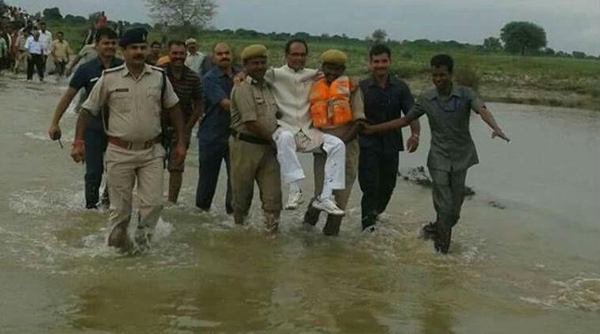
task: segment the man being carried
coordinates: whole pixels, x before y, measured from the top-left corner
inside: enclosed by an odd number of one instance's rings
[[[343,210],[346,206],[357,175],[359,154],[359,148],[357,134],[362,124],[356,121],[365,119],[362,93],[356,84],[348,77],[343,75],[346,67],[347,57],[343,52],[336,50],[329,50],[321,55],[323,78],[319,79],[311,88],[310,101],[310,110],[313,121],[313,125],[325,133],[335,136],[342,140],[346,145],[345,168],[345,188],[333,192],[338,206]],[[314,153],[314,181],[315,197],[320,194],[323,187],[326,162],[326,155],[321,153]],[[322,231],[326,235],[338,235],[343,216],[335,215],[328,215],[326,224]],[[320,211],[310,205],[304,217],[304,222],[314,226],[318,221]]]
[[[298,182],[306,177],[295,152],[315,152],[321,150],[327,154],[323,188],[321,194],[312,202],[312,206],[333,215],[343,215],[344,211],[339,208],[331,198],[333,190],[344,189],[345,185],[345,147],[343,141],[333,135],[325,134],[312,126],[312,120],[309,110],[309,96],[312,85],[317,77],[317,71],[304,68],[308,52],[308,48],[305,41],[297,39],[288,41],[285,48],[286,65],[268,71],[265,78],[272,88],[279,111],[278,123],[280,127],[272,136],[277,146],[277,157],[280,164],[283,178],[289,187],[289,194],[286,209],[296,209],[301,202],[303,196]]]
[[[432,237],[437,251],[446,254],[450,246],[452,229],[458,222],[464,197],[465,180],[468,168],[478,163],[478,156],[469,130],[470,114],[471,110],[480,115],[482,119],[492,130],[492,138],[498,137],[509,142],[508,138],[499,127],[494,118],[485,105],[471,89],[452,83],[453,63],[452,57],[442,54],[433,57],[430,62],[432,79],[435,86],[420,95],[415,105],[405,117],[387,123],[365,126],[364,133],[373,133],[395,129],[407,126],[413,121],[426,114],[428,118],[431,131],[431,145],[427,162],[433,182],[433,201],[437,216],[436,222],[423,227],[423,234],[427,237]]]

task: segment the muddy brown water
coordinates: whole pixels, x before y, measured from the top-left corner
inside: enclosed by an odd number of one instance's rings
[[[193,205],[197,174],[197,144],[190,147],[180,205],[164,211],[152,252],[139,257],[121,257],[105,247],[106,213],[83,211],[83,167],[70,162],[69,153],[75,115],[69,111],[62,121],[65,150],[47,138],[46,128],[65,83],[25,83],[22,78],[0,77],[0,157],[1,190],[0,195],[0,333],[600,333],[600,113],[580,110],[498,104],[488,104],[513,142],[509,144],[489,138],[489,131],[477,117],[472,120],[472,130],[482,163],[470,170],[467,181],[477,194],[466,201],[450,256],[436,255],[430,243],[417,239],[419,227],[434,216],[429,189],[399,179],[392,201],[375,235],[360,233],[360,190],[356,184],[339,238],[322,237],[320,230],[301,227],[302,211],[283,213],[281,235],[274,241],[263,236],[259,206],[255,199],[249,225],[238,229],[224,212],[223,174],[211,213],[196,212]],[[418,153],[400,155],[403,168],[425,164],[429,136],[426,125]],[[312,159],[307,154],[301,158],[310,175]],[[312,190],[312,179],[302,183],[306,194]]]

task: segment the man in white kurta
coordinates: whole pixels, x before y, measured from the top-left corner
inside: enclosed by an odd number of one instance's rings
[[[306,43],[302,40],[291,40],[286,45],[285,51],[286,57],[286,65],[268,70],[265,78],[272,88],[279,112],[278,119],[279,128],[272,135],[277,147],[277,158],[279,162],[284,183],[289,184],[289,195],[285,209],[296,209],[302,200],[302,192],[298,182],[306,177],[295,152],[302,152],[306,153],[321,150],[327,154],[323,191],[312,203],[313,207],[333,215],[343,215],[344,211],[339,208],[332,198],[333,190],[345,189],[345,145],[339,138],[321,132],[317,129],[312,127],[312,120],[309,110],[310,106],[309,99],[310,90],[318,75],[317,70],[304,68],[308,51]]]

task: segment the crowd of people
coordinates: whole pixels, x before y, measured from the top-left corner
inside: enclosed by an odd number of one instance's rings
[[[25,70],[28,81],[32,81],[35,72],[40,82],[44,80],[45,73],[56,74],[58,79],[71,72],[66,68],[73,53],[72,48],[64,38],[64,33],[60,30],[54,35],[47,29],[46,22],[30,15],[20,7],[6,6],[0,9],[0,76],[6,71],[11,71],[15,74]],[[101,11],[96,22],[91,23],[88,31],[82,42],[82,50],[88,51],[94,47],[93,38],[97,29],[106,26],[108,22],[105,13]],[[49,57],[55,68],[51,71],[47,71],[47,65]],[[121,21],[115,28],[122,33],[124,29]]]
[[[313,155],[314,190],[305,212],[303,223],[314,226],[323,212],[328,216],[322,233],[332,236],[338,235],[352,187],[358,177],[361,193],[361,227],[367,233],[375,231],[379,217],[386,209],[395,188],[400,151],[414,152],[419,148],[420,128],[418,118],[427,114],[432,136],[427,164],[433,181],[433,202],[438,217],[422,229],[422,237],[433,240],[436,251],[448,253],[452,229],[459,221],[467,169],[479,162],[469,128],[470,112],[475,111],[492,130],[492,136],[508,140],[485,105],[471,89],[452,83],[454,61],[450,55],[434,55],[430,61],[433,86],[414,100],[408,84],[389,73],[393,53],[384,43],[372,46],[368,55],[371,74],[362,81],[344,74],[349,59],[341,50],[329,50],[321,55],[320,69],[305,68],[309,47],[303,39],[292,39],[285,44],[285,65],[278,67],[268,67],[268,50],[262,45],[250,45],[241,52],[241,64],[234,64],[232,51],[226,42],[217,42],[206,56],[198,51],[196,39],[168,42],[166,57],[161,57],[161,42],[147,43],[148,32],[142,28],[129,29],[120,36],[108,26],[95,29],[93,46],[74,60],[79,64],[57,106],[48,131],[52,140],[61,139],[60,119],[78,92],[83,88],[86,97],[77,103],[79,111],[71,156],[77,162],[86,162],[85,187],[86,209],[96,209],[100,205],[108,205],[110,231],[107,244],[126,252],[142,252],[150,246],[153,231],[163,208],[163,175],[165,166],[169,173],[168,204],[177,203],[183,180],[186,152],[190,145],[193,129],[198,122],[199,175],[195,203],[199,210],[211,210],[219,175],[224,161],[227,175],[227,189],[224,208],[237,224],[244,224],[252,203],[255,182],[259,189],[266,229],[269,234],[277,234],[281,210],[298,210],[305,196],[299,182],[307,176],[298,160],[298,152]],[[136,183],[140,217],[135,235],[127,235],[132,213],[132,195]],[[411,135],[404,144],[401,127],[410,127]],[[103,173],[106,173],[106,194],[100,194]],[[287,203],[283,205],[283,188],[287,188]],[[116,57],[118,43],[123,59]]]

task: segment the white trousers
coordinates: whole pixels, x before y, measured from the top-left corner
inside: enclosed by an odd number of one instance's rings
[[[322,133],[319,139],[322,138],[322,144],[317,146],[307,145],[306,141],[310,139],[301,131],[295,134],[280,127],[272,135],[277,147],[277,159],[280,165],[282,175],[284,183],[289,184],[305,178],[305,174],[297,156],[297,151],[308,153],[311,152],[325,152],[327,156],[325,164],[324,179],[324,187],[334,190],[345,189],[345,145],[343,141],[334,136]],[[303,148],[309,146],[318,147],[310,151],[305,151]]]

